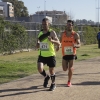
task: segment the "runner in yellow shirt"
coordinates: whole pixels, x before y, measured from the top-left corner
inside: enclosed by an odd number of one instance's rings
[[[37,44],[37,48],[39,48],[39,55],[37,63],[38,70],[40,74],[44,76],[44,81],[43,86],[46,88],[48,86],[48,82],[51,76],[51,79],[52,83],[51,81],[50,91],[52,91],[56,88],[55,81],[55,76],[54,67],[56,66],[55,53],[54,44],[57,45],[56,51],[58,51],[60,47],[60,43],[58,38],[54,30],[50,29],[49,26],[49,20],[46,18],[45,17],[42,21],[42,25],[43,29],[38,35]],[[50,77],[47,73],[46,75],[46,71],[44,69],[44,64],[48,64],[46,65],[49,66]]]

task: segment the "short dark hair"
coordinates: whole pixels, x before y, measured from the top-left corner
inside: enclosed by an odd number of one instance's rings
[[[49,21],[49,19],[48,18],[44,18],[43,17],[42,22],[45,21]]]
[[[67,24],[69,22],[73,23],[71,24],[74,25],[74,21],[72,20],[67,20]]]

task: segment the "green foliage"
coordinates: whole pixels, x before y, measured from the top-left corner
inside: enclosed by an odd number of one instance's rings
[[[85,43],[83,44],[96,44],[97,42],[97,37],[96,39],[97,33],[96,29],[97,30],[95,27],[87,26],[86,27],[85,26],[83,30],[84,32],[84,39]]]
[[[57,33],[61,32],[60,31],[60,29],[56,27],[51,27],[53,26],[49,27],[52,29]]]
[[[17,17],[25,17],[29,16],[28,12],[27,7],[24,6],[24,2],[23,1],[13,0],[0,0],[4,2],[9,2],[13,4],[14,6],[14,16]]]
[[[12,44],[16,43],[14,44],[17,44],[12,46],[14,46],[14,50],[17,49],[20,49],[21,50],[26,47],[27,39],[27,34],[24,27],[19,24],[14,24],[13,26],[12,24],[10,28],[11,32],[11,33],[13,37],[12,42],[13,40]],[[14,41],[15,41],[15,42],[14,43]],[[16,47],[17,45],[17,48]]]
[[[78,31],[78,26],[74,26],[73,30],[76,32]]]
[[[0,33],[4,32],[5,21],[4,20],[1,16],[0,18]]]
[[[7,32],[6,36],[3,41],[3,51],[7,52],[8,50],[11,55],[11,52],[15,50],[17,47],[17,43],[16,39],[14,35],[10,34]]]
[[[4,37],[4,30],[6,22],[4,21],[2,17],[0,17],[0,52],[2,52],[3,41]]]
[[[25,30],[26,30],[24,27],[19,24],[13,24],[9,22],[5,22],[1,17],[0,22],[0,30],[1,28],[0,33],[0,52],[3,52],[1,53],[6,52],[7,52],[11,54],[11,53],[17,49],[18,49],[22,50],[24,47],[25,49],[28,42],[27,41],[27,34]]]

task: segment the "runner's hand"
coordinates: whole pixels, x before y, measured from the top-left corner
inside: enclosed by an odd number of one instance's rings
[[[48,40],[51,42],[53,42],[52,38],[49,36],[48,35]]]
[[[48,40],[51,41],[52,41],[52,39],[49,35],[48,37]]]
[[[76,48],[76,45],[78,44],[73,43],[73,47]]]
[[[56,51],[59,51],[60,47],[61,46],[57,46],[56,49]]]

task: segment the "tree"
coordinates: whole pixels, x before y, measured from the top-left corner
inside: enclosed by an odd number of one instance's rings
[[[2,48],[2,52],[8,52],[10,54],[16,50],[21,50],[22,52],[22,49],[27,48],[27,42],[28,44],[27,39],[27,34],[25,30],[26,30],[23,26],[17,23],[13,23],[7,22],[9,23],[6,23],[5,27],[7,31],[4,32],[5,35],[4,36],[2,43],[3,44]]]
[[[86,26],[85,25],[83,29],[84,33],[83,36],[84,34],[84,42],[86,43],[83,43],[87,45],[90,44],[96,44],[97,42],[96,35],[97,37],[97,32],[95,30],[98,28],[96,27]]]
[[[11,27],[11,31],[12,35],[16,38],[18,49],[22,50],[22,49],[26,47],[27,41],[27,34],[25,30],[27,29],[23,28],[25,27],[21,25],[17,23],[18,24],[13,24]]]
[[[27,7],[24,6],[24,2],[23,1],[13,0],[0,0],[3,2],[9,2],[13,4],[14,6],[14,16],[17,17],[25,17],[29,16],[28,12]]]
[[[28,40],[27,35],[26,28],[20,24],[16,23],[13,23],[6,21],[1,17],[0,18],[0,53],[5,53],[3,52],[8,53],[10,54],[16,50],[21,50],[28,47]]]
[[[4,31],[5,25],[6,23],[2,17],[0,17],[0,52],[2,52],[3,45],[4,35]]]

